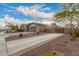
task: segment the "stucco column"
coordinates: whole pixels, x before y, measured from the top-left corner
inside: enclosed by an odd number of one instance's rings
[[[0,33],[0,56],[8,56],[8,52],[7,47],[5,40],[5,38],[4,34]]]

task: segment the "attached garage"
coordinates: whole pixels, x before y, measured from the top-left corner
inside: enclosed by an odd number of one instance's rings
[[[59,28],[55,29],[55,32],[58,33],[64,33],[64,28]]]
[[[30,27],[29,31],[32,32],[36,32],[36,29],[38,28],[34,27]]]
[[[32,32],[41,32],[45,30],[44,26],[45,28],[44,24],[34,23],[30,23],[29,26],[29,31]]]

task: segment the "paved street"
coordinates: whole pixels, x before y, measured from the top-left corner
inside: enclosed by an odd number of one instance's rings
[[[7,44],[8,50],[8,54],[11,55],[19,55],[23,54],[28,51],[40,46],[46,43],[47,42],[52,40],[58,37],[64,35],[62,34],[55,33],[51,33],[49,34],[41,35],[33,37],[21,39],[21,40],[8,41]]]

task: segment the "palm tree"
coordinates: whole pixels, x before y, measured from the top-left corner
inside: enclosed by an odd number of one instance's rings
[[[76,36],[75,36],[75,26],[73,25],[73,21],[77,21],[78,22],[79,21],[78,18],[79,18],[79,4],[73,4],[72,2],[71,4],[64,4],[63,9],[62,9],[62,12],[56,13],[55,17],[56,19],[55,19],[56,21],[62,21],[63,20],[65,21],[65,20],[67,20],[71,22],[71,27],[70,27],[70,34],[73,39],[75,39]],[[77,18],[76,20],[75,18]],[[78,23],[79,24],[79,23]],[[79,26],[79,25],[78,25]],[[78,27],[77,28],[78,28]]]

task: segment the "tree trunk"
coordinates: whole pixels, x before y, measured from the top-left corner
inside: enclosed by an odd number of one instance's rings
[[[71,24],[70,33],[71,39],[69,40],[73,40],[71,41],[76,40],[75,28],[72,23],[74,21],[72,20],[71,19]]]

